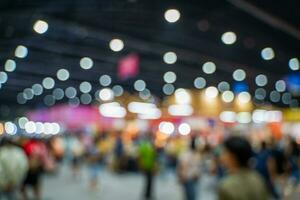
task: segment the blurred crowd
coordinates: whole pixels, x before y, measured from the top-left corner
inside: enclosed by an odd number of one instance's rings
[[[300,151],[299,144],[290,137],[285,137],[279,140],[271,139],[265,139],[255,143],[249,138],[236,134],[227,137],[219,144],[211,144],[199,135],[179,136],[169,137],[162,143],[157,140],[157,136],[153,133],[145,133],[129,138],[122,132],[104,133],[93,135],[78,133],[67,133],[63,135],[47,138],[11,137],[5,136],[1,138],[0,155],[0,199],[35,199],[39,200],[43,199],[41,187],[42,179],[45,174],[56,175],[62,165],[68,165],[74,179],[80,179],[81,168],[86,167],[89,173],[89,188],[96,191],[99,187],[101,178],[101,170],[109,170],[115,173],[123,174],[129,172],[141,173],[144,177],[143,199],[155,199],[154,185],[156,177],[163,177],[170,173],[175,174],[184,194],[183,198],[187,200],[201,199],[201,193],[197,188],[202,179],[209,177],[212,183],[205,189],[211,191],[211,196],[205,196],[205,200],[213,199],[228,200],[250,200],[286,199],[299,189],[300,175]],[[29,197],[28,190],[32,190],[33,197]]]

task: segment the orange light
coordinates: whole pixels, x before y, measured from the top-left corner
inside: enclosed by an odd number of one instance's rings
[[[4,127],[2,123],[0,123],[0,134],[1,136],[4,132]]]

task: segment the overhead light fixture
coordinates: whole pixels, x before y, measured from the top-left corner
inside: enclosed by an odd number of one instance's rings
[[[170,23],[174,23],[178,21],[180,18],[180,12],[176,9],[170,9],[166,11],[164,15],[164,16],[167,22],[168,21]]]
[[[48,29],[48,24],[47,22],[42,20],[38,20],[38,22],[37,20],[33,26],[34,31],[38,33],[39,34],[44,34]]]

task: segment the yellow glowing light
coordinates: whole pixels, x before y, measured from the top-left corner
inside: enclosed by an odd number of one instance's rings
[[[2,123],[0,123],[0,134],[1,136],[4,132],[4,127]]]

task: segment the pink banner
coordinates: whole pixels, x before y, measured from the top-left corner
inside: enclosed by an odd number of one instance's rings
[[[118,75],[119,79],[124,80],[137,76],[139,72],[139,58],[137,54],[130,54],[120,59],[118,65]]]

